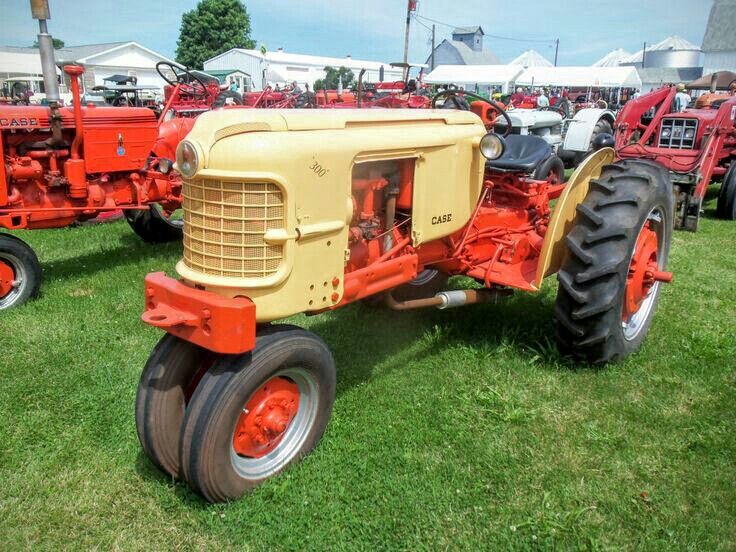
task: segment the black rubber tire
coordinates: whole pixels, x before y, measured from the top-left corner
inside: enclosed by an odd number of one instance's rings
[[[280,325],[267,327],[259,330],[255,349],[247,354],[223,356],[207,371],[195,392],[185,416],[180,444],[180,455],[183,475],[193,489],[210,502],[222,502],[238,498],[310,452],[319,441],[329,420],[334,402],[336,377],[334,361],[329,350],[322,340],[315,335],[297,327]],[[251,395],[280,370],[297,366],[310,373],[316,383],[316,414],[301,444],[277,470],[262,478],[246,478],[236,471],[231,457],[233,432],[240,414]]]
[[[405,301],[433,297],[438,293],[447,289],[448,275],[435,269],[426,269],[417,275],[417,278],[411,282],[399,286],[391,291],[392,298],[397,301]]]
[[[723,179],[719,192],[717,203],[716,214],[718,218],[729,220],[736,220],[736,161],[732,161],[729,169]]]
[[[144,452],[159,469],[174,478],[180,477],[179,444],[182,424],[188,403],[204,370],[209,368],[217,355],[172,335],[166,334],[155,346],[142,372],[136,395],[135,420],[138,437]]]
[[[555,174],[557,179],[557,183],[561,184],[565,182],[565,167],[563,162],[557,155],[552,155],[541,163],[534,172],[533,178],[536,180],[547,180],[551,174]]]
[[[604,167],[599,179],[591,181],[590,189],[585,199],[577,208],[577,215],[566,238],[567,251],[558,275],[559,286],[555,309],[558,345],[562,353],[592,364],[600,364],[621,359],[634,352],[640,347],[647,333],[654,314],[661,286],[657,287],[647,318],[641,322],[639,332],[629,340],[625,337],[622,322],[622,311],[627,278],[634,248],[640,231],[652,210],[657,209],[663,214],[658,232],[663,243],[660,267],[665,267],[671,242],[673,219],[672,187],[665,169],[652,162],[640,160],[628,160]]]
[[[231,104],[236,105],[243,105],[243,99],[241,94],[237,92],[229,90],[225,90],[220,92],[213,103],[213,108],[219,108],[228,105],[227,101],[232,99]]]
[[[16,288],[7,293],[4,297],[0,297],[0,311],[19,306],[38,295],[42,279],[42,270],[36,254],[31,247],[22,240],[10,234],[0,234],[0,260],[11,267],[16,281],[20,278],[20,282]]]
[[[610,122],[605,119],[600,119],[596,124],[592,133],[588,151],[586,152],[576,152],[574,159],[573,166],[577,167],[589,155],[594,151],[593,146],[595,140],[598,135],[605,133],[613,135],[613,128]]]
[[[163,243],[175,241],[181,241],[183,238],[183,221],[179,220],[171,221],[164,216],[157,205],[151,205],[149,210],[124,210],[126,219],[132,229],[140,238],[149,243]]]
[[[596,124],[592,133],[591,138],[590,144],[589,151],[593,151],[593,145],[596,137],[601,134],[607,134],[614,135],[612,124],[606,119],[600,119]]]

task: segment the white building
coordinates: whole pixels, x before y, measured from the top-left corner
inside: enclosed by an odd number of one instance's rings
[[[736,21],[736,0],[716,0],[711,10],[702,48],[704,55],[704,75],[719,71],[736,71],[736,32],[734,28]]]
[[[437,46],[425,63],[430,66],[430,70],[442,65],[501,65],[499,58],[492,52],[484,48],[483,42],[484,32],[480,26],[472,26],[470,27],[458,27],[453,30],[451,39],[445,39]]]
[[[246,74],[252,90],[261,90],[267,85],[284,85],[296,81],[302,88],[306,85],[313,89],[314,82],[325,77],[324,67],[345,67],[353,71],[357,80],[360,71],[365,68],[364,82],[378,82],[380,69],[384,67],[384,81],[394,81],[403,79],[402,69],[393,67],[387,63],[354,59],[349,56],[342,58],[324,57],[283,52],[282,48],[276,51],[263,53],[257,50],[235,48],[227,51],[204,62],[204,71],[240,71]]]
[[[137,84],[141,86],[152,86],[163,87],[164,82],[157,73],[155,67],[159,61],[172,61],[164,56],[133,41],[68,47],[55,50],[56,63],[77,63],[86,67],[83,80],[85,89],[89,89],[97,85],[102,85],[105,78],[117,74],[137,77]],[[0,47],[0,81],[11,77],[26,76],[41,76],[40,56],[37,48]]]
[[[648,68],[690,68],[701,67],[700,59],[701,55],[700,47],[679,36],[673,35],[651,46],[647,46],[646,51],[640,50],[631,56],[620,61],[620,65],[630,65],[639,68],[643,67]]]

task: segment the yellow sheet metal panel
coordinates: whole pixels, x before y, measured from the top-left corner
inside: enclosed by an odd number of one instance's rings
[[[203,114],[186,140],[196,143],[204,154],[199,171],[184,187],[185,255],[176,268],[182,278],[226,296],[247,296],[256,303],[259,323],[328,307],[342,299],[344,268],[348,252],[348,233],[352,212],[351,179],[354,165],[378,160],[416,158],[413,221],[417,243],[450,234],[463,226],[469,219],[481,189],[483,163],[476,144],[486,131],[478,118],[469,112],[413,110],[260,110],[232,109]]]
[[[575,171],[568,181],[564,191],[556,203],[542,249],[535,279],[535,287],[540,288],[543,278],[558,271],[564,258],[565,248],[564,238],[570,230],[576,214],[577,205],[583,201],[588,193],[590,181],[600,176],[603,167],[613,162],[615,155],[613,148],[604,148],[589,156]]]

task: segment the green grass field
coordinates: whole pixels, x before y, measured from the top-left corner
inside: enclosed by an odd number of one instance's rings
[[[598,370],[574,365],[557,355],[553,341],[552,309],[557,286],[551,279],[540,296],[518,294],[501,306],[482,305],[448,312],[390,313],[355,305],[330,315],[292,320],[321,335],[333,350],[339,370],[334,416],[318,449],[304,461],[236,503],[212,506],[154,469],[140,450],[134,428],[134,397],[140,372],[160,333],[139,322],[144,274],[158,269],[173,273],[181,245],[154,247],[140,242],[124,223],[21,234],[38,252],[46,275],[40,299],[0,316],[0,546],[5,550],[26,548],[318,550],[333,549],[548,549],[736,550],[736,223],[714,221],[712,200],[699,234],[676,232],[671,257],[676,282],[665,289],[653,327],[642,351],[623,363]]]

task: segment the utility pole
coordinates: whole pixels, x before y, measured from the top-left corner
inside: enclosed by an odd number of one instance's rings
[[[558,63],[559,41],[560,42],[559,38],[558,37],[555,41],[556,46],[555,47],[554,66],[556,67]]]
[[[430,64],[430,71],[434,71],[435,59],[435,55],[436,29],[436,25],[433,24],[432,29],[432,46]]]
[[[646,51],[646,47],[647,43],[645,41],[644,43],[642,53],[642,68],[646,67],[645,66]]]
[[[406,82],[408,80],[409,68],[406,66],[408,63],[409,38],[411,17],[411,13],[416,10],[417,4],[417,0],[408,0],[407,5],[406,25],[405,34],[404,52],[404,56],[403,60],[405,65],[403,73],[404,76],[403,80]]]

